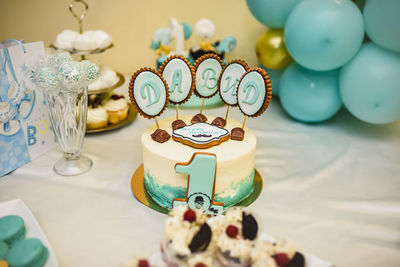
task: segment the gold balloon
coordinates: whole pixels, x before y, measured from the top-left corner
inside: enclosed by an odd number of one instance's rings
[[[260,36],[257,42],[256,47],[256,54],[259,61],[262,65],[270,69],[280,69],[284,68],[290,64],[293,60],[289,54],[286,48],[284,41],[284,34],[282,29],[270,29]]]

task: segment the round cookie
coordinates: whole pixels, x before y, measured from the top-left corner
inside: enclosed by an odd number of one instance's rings
[[[0,260],[6,259],[5,258],[8,252],[8,245],[4,242],[0,241]]]
[[[6,258],[10,266],[15,267],[42,267],[46,262],[48,258],[48,251],[46,247],[42,243],[39,239],[35,238],[30,238],[28,239],[22,240],[15,242],[9,251]]]
[[[24,225],[24,221],[20,216],[12,215],[8,215],[10,216],[1,217],[0,220],[0,241],[2,241],[8,243],[9,245],[15,241],[23,239],[25,236],[26,230]]]

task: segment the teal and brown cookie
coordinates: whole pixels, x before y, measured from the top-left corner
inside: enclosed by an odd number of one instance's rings
[[[6,261],[8,261],[9,265],[13,267],[40,267],[44,266],[47,260],[49,255],[48,250],[42,243],[39,239],[35,238],[28,238],[30,239],[20,240],[15,242],[10,249],[6,257]]]
[[[10,245],[14,242],[25,238],[26,231],[24,223],[24,221],[20,216],[12,215],[8,215],[10,216],[1,217],[0,220],[0,241],[2,241]]]

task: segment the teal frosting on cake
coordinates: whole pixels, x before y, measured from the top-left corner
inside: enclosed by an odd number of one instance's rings
[[[157,183],[155,178],[145,169],[143,181],[147,191],[152,198],[158,205],[169,208],[172,208],[172,201],[176,198],[186,198],[187,187],[172,186],[167,184],[161,185]],[[252,193],[253,189],[254,169],[247,177],[243,179],[238,183],[234,183],[228,188],[229,192],[224,192],[216,193],[214,197],[214,201],[224,203],[225,208],[232,206],[246,198]],[[230,192],[234,192],[233,194]]]

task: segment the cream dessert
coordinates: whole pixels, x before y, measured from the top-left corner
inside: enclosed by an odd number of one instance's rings
[[[206,223],[208,216],[199,209],[195,210],[188,209],[188,206],[179,206],[171,211],[166,221],[165,228],[165,238],[161,244],[161,251],[163,260],[169,266],[181,266],[189,262],[194,263],[197,258],[209,258],[206,256],[211,256],[214,250],[212,245],[210,243],[212,239],[211,227]]]
[[[95,129],[104,127],[108,125],[108,116],[107,112],[105,108],[101,106],[99,106],[95,108],[90,107],[88,108],[87,119],[87,129]]]
[[[120,122],[124,120],[127,116],[129,108],[126,99],[122,96],[117,95],[113,94],[110,98],[104,105],[104,107],[106,110],[108,114],[108,121],[113,124],[119,123]]]
[[[150,135],[156,130],[156,125],[152,125],[143,132],[141,141],[142,143],[144,182],[147,191],[156,203],[164,207],[172,208],[173,199],[186,197],[188,181],[188,175],[175,172],[175,164],[188,162],[196,152],[211,153],[216,155],[217,165],[214,192],[214,201],[223,203],[225,208],[233,205],[244,199],[251,194],[253,190],[254,168],[254,163],[256,144],[256,136],[246,127],[243,141],[228,140],[218,145],[205,149],[198,149],[173,140],[172,138],[163,143],[155,142]],[[168,133],[172,135],[171,123],[177,118],[171,117],[158,121],[160,129],[165,129]],[[228,119],[226,126],[224,128],[230,132],[234,127],[241,127],[241,123],[234,120]],[[187,115],[181,115],[179,118],[189,125],[192,117]],[[208,115],[208,121],[213,121],[214,117]]]

